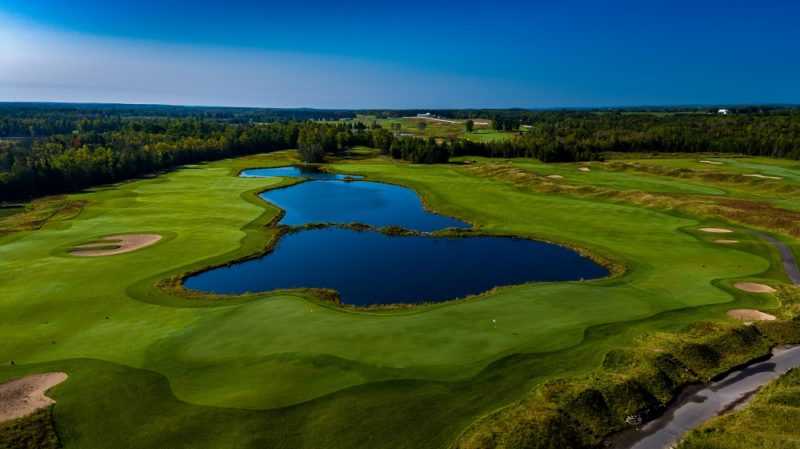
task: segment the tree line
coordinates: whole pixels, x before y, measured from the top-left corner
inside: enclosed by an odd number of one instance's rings
[[[800,159],[800,109],[751,110],[730,115],[674,113],[497,110],[492,120],[495,125],[516,131],[511,139],[488,142],[475,142],[459,138],[429,138],[401,136],[398,130],[381,128],[375,121],[368,124],[338,121],[337,114],[355,116],[352,111],[323,111],[318,114],[332,114],[320,119],[255,121],[254,117],[268,118],[273,110],[210,108],[111,106],[18,106],[0,105],[0,201],[11,201],[42,195],[74,191],[94,185],[119,181],[183,164],[297,147],[302,160],[320,163],[326,155],[360,145],[380,149],[386,156],[415,163],[445,163],[454,156],[526,157],[548,162],[599,160],[608,152],[718,152]],[[279,110],[278,116],[284,117],[298,110]],[[27,137],[23,139],[7,139],[2,136]],[[461,111],[467,116],[475,111]],[[493,111],[478,111],[483,115]]]
[[[127,122],[120,130],[101,132],[76,130],[68,134],[57,134],[30,141],[0,142],[0,201],[10,201],[44,195],[76,191],[90,186],[129,179],[179,165],[296,147],[300,126],[297,122],[256,125],[227,124],[193,119],[144,119]]]
[[[293,109],[261,108],[207,107],[151,105],[100,104],[18,103],[0,103],[0,138],[18,137],[40,137],[56,134],[70,133],[74,130],[102,132],[120,130],[126,121],[144,118],[189,118],[235,124],[283,122],[293,121],[350,119],[356,117],[356,112],[349,110],[332,110],[301,108]]]

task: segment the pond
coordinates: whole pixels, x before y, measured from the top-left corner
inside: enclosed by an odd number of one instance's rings
[[[363,177],[359,176],[324,172],[315,166],[290,166],[288,167],[282,167],[251,169],[245,170],[240,173],[241,177],[253,178],[274,177],[290,177],[326,180],[360,179]]]
[[[468,228],[469,224],[444,216],[426,211],[419,197],[413,190],[403,187],[384,183],[360,181],[330,182],[359,179],[363,177],[324,172],[313,166],[296,166],[246,170],[239,175],[245,177],[293,177],[313,179],[311,181],[262,193],[261,198],[283,209],[285,213],[279,223],[291,226],[299,226],[311,223],[334,223],[339,224],[360,223],[376,227],[397,226],[416,231],[429,232],[449,228]]]
[[[259,258],[210,270],[188,278],[184,286],[190,289],[221,294],[237,294],[295,288],[327,288],[339,291],[343,303],[359,306],[396,303],[442,302],[487,291],[495,287],[531,282],[550,282],[600,278],[608,275],[608,271],[591,260],[570,249],[547,243],[517,238],[478,236],[452,238],[425,236],[390,236],[374,230],[360,231],[338,227],[326,227],[290,233],[282,237],[271,252]],[[303,170],[299,166],[275,169],[246,170],[241,176],[276,176],[309,177],[315,180],[265,192],[260,197],[284,210],[285,214],[280,223],[293,226],[311,223],[362,223],[376,227],[397,226],[416,231],[428,232],[449,228],[469,228],[467,223],[426,211],[416,193],[404,187],[374,182],[344,180],[350,176]]]
[[[597,278],[607,275],[607,271],[589,259],[567,248],[536,241],[503,237],[436,238],[427,236],[389,236],[376,231],[358,231],[340,228],[322,228],[290,234],[281,238],[273,252],[263,257],[205,272],[186,280],[186,288],[224,294],[235,294],[301,287],[331,288],[340,292],[343,303],[360,306],[394,303],[440,302],[483,292],[495,287],[534,281],[561,281]]]
[[[457,228],[468,228],[469,224],[447,217],[426,211],[416,193],[409,189],[394,185],[367,181],[333,182],[316,180],[303,183],[286,188],[271,190],[259,195],[265,200],[283,209],[286,213],[279,223],[294,226],[311,223],[336,223],[341,224],[357,222],[377,227],[398,226],[412,230],[430,232],[450,227]]]

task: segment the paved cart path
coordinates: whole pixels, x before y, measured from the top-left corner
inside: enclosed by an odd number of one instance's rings
[[[703,424],[712,418],[747,402],[755,393],[762,386],[793,368],[800,366],[800,345],[784,350],[776,350],[773,356],[768,360],[755,363],[731,373],[721,380],[713,382],[679,400],[662,416],[646,424],[637,432],[631,432],[617,442],[616,447],[623,449],[665,449],[673,447],[685,433]]]
[[[787,275],[795,285],[800,285],[800,270],[798,267],[794,254],[789,246],[766,234],[756,231],[751,231],[774,245],[778,249]]]

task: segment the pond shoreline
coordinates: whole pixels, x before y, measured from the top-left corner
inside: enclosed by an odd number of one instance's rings
[[[264,191],[256,195],[263,201],[270,203],[280,211],[267,226],[275,230],[276,234],[263,251],[216,266],[204,267],[170,279],[163,287],[179,291],[183,296],[210,299],[240,298],[272,292],[297,290],[299,285],[306,285],[310,282],[302,280],[273,285],[263,285],[266,281],[246,287],[233,286],[222,289],[212,285],[202,286],[197,284],[222,272],[242,272],[258,264],[269,265],[268,256],[291,259],[279,250],[296,239],[295,234],[302,232],[309,236],[318,231],[339,229],[360,232],[362,241],[368,239],[369,230],[381,235],[408,238],[409,248],[421,237],[438,241],[440,246],[452,247],[457,240],[459,246],[472,245],[491,239],[505,239],[516,241],[516,245],[540,247],[539,252],[565,254],[559,257],[566,263],[566,254],[576,254],[583,265],[574,279],[547,273],[553,264],[542,265],[543,275],[502,280],[511,269],[498,273],[497,283],[484,281],[479,287],[450,294],[438,299],[440,293],[432,297],[422,293],[367,302],[364,297],[356,302],[348,301],[349,295],[331,294],[334,283],[316,284],[306,291],[326,291],[318,299],[340,308],[366,310],[405,308],[447,303],[480,296],[516,285],[605,279],[618,276],[623,272],[618,265],[589,251],[560,243],[513,235],[497,235],[477,230],[468,223],[428,210],[418,192],[403,186],[364,179],[354,180],[354,175],[334,174],[320,171],[319,167],[300,167],[296,166],[241,170],[237,175],[251,177],[293,177],[300,181]],[[366,194],[369,200],[364,204],[355,203],[355,210],[363,215],[341,214],[348,204],[333,204],[322,195],[335,186],[340,190],[344,185]],[[275,201],[271,196],[276,194],[289,195],[286,199],[294,201],[309,201],[323,213],[308,212],[289,207],[282,201]],[[303,194],[297,198],[291,197],[291,189],[307,189],[315,186],[325,187],[313,195]],[[385,190],[390,193],[396,191],[406,196],[405,203],[393,201],[394,197],[368,196]],[[404,205],[417,215],[417,221],[408,221],[409,216],[405,213],[398,215],[396,210],[386,209],[388,204],[395,208]],[[366,223],[377,218],[363,213],[376,206],[381,213],[385,208],[389,218],[379,214],[377,223]],[[441,271],[454,263],[443,261],[438,267],[429,267],[421,272]],[[466,276],[451,288],[475,282],[475,276]],[[265,274],[252,273],[241,280],[240,284],[256,277],[265,279]],[[400,266],[425,262],[428,258],[417,257],[416,263],[410,260]],[[321,266],[314,271],[319,278],[328,270]],[[353,247],[338,249],[341,254],[351,253]],[[330,262],[329,267],[338,267],[343,259]],[[530,260],[525,265],[540,265],[542,261]],[[339,197],[352,198],[352,192],[348,191],[346,196],[339,192]],[[261,272],[274,274],[275,266]],[[407,221],[400,225],[394,223],[393,218]],[[295,218],[286,222],[291,211]],[[589,265],[596,267],[597,274],[589,269]],[[498,260],[504,261],[504,256],[497,254]],[[381,186],[363,189],[365,185]],[[348,258],[350,264],[360,261]],[[318,255],[308,260],[313,264]],[[425,285],[437,285],[426,280]],[[455,262],[461,262],[469,253]],[[221,276],[216,282],[224,282]],[[320,241],[321,246],[329,243]],[[432,219],[434,224],[426,223]]]

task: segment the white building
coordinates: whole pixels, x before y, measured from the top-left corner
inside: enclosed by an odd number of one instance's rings
[[[727,109],[719,109],[718,112],[718,114],[723,115],[727,115],[729,114],[729,110]]]

